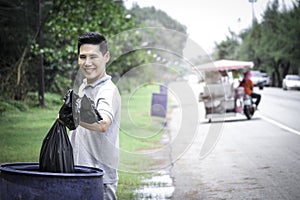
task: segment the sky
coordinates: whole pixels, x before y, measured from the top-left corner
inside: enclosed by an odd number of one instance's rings
[[[187,33],[190,39],[199,45],[204,50],[208,53],[212,52],[216,42],[218,43],[226,39],[226,36],[229,36],[229,30],[239,33],[244,29],[251,27],[252,21],[252,7],[253,9],[255,18],[260,22],[263,14],[269,2],[273,0],[256,0],[256,2],[252,4],[247,0],[124,0],[126,8],[130,8],[135,1],[140,7],[154,6],[157,9],[164,11],[171,17],[187,27]],[[280,5],[283,6],[283,1],[287,8],[291,7],[293,0],[279,0]]]

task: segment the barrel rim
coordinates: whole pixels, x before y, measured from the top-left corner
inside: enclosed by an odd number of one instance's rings
[[[0,164],[0,175],[2,171],[3,172],[18,174],[29,175],[41,176],[58,177],[96,177],[103,176],[105,172],[101,169],[92,167],[76,165],[75,167],[75,171],[80,171],[83,173],[76,173],[78,172],[72,173],[62,173],[52,172],[32,171],[35,170],[39,170],[39,163],[29,162],[16,162],[12,163],[6,163]],[[29,168],[30,169],[32,170],[30,172]]]

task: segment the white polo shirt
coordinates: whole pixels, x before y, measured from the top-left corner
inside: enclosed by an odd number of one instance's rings
[[[99,168],[103,169],[105,173],[103,179],[103,183],[116,183],[118,180],[117,169],[119,162],[119,134],[120,122],[121,102],[121,98],[118,90],[114,83],[111,80],[111,76],[108,75],[91,84],[87,84],[87,80],[85,78],[79,89],[78,95],[81,97],[85,94],[94,101],[96,108],[101,115],[106,114],[111,118],[112,123],[106,132],[102,132],[92,131],[80,126],[79,125],[76,130],[70,132],[70,140],[72,144],[75,165],[80,165]]]

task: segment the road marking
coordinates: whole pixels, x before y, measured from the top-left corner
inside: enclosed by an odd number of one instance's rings
[[[257,113],[258,114],[260,118],[264,119],[265,121],[269,121],[268,122],[273,124],[281,128],[286,130],[287,131],[291,132],[295,134],[300,135],[300,131],[298,131],[285,125],[274,120],[262,115],[263,114]]]

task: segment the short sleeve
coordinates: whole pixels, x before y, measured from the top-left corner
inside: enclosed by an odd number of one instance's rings
[[[101,115],[105,114],[106,115],[110,117],[112,121],[113,121],[116,111],[117,111],[120,99],[119,93],[116,87],[106,87],[108,88],[101,89],[97,96],[97,99],[96,108],[100,114]]]

